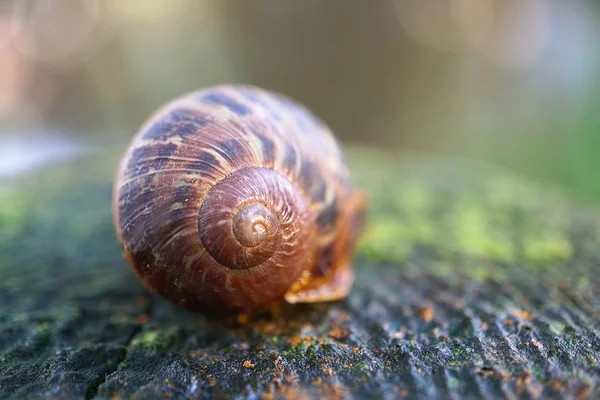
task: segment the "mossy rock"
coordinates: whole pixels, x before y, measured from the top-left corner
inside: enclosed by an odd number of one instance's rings
[[[112,178],[118,154],[103,154],[1,184],[0,196],[0,398],[131,398],[190,398],[221,397],[311,398],[350,397],[398,398],[480,397],[555,398],[597,398],[600,392],[600,212],[487,166],[450,160],[385,153],[361,148],[348,150],[353,171],[370,197],[369,225],[356,263],[357,281],[349,299],[329,304],[285,305],[253,315],[242,315],[219,321],[186,311],[148,294],[124,262],[113,231],[110,209]]]

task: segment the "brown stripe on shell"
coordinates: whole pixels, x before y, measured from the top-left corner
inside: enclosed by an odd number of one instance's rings
[[[229,160],[231,164],[242,164],[250,159],[250,152],[247,146],[239,139],[228,139],[219,142],[215,145],[215,149],[225,158]]]
[[[170,209],[169,220],[173,223],[185,217],[189,210],[186,206],[189,202],[193,200],[197,189],[192,185],[187,184],[183,183],[185,184],[181,184],[175,188]]]
[[[304,191],[311,199],[313,203],[317,204],[324,201],[327,191],[327,183],[316,163],[306,160],[302,162],[299,174],[297,178],[300,185]]]
[[[162,169],[168,160],[177,153],[179,148],[176,144],[170,143],[163,144],[155,143],[154,144],[135,148],[130,156],[129,162],[126,171],[129,179],[148,174],[154,171],[158,171]]]
[[[145,139],[165,140],[175,136],[180,137],[195,136],[197,132],[212,121],[209,115],[197,109],[185,108],[173,108],[158,120],[149,125],[147,129],[142,133],[141,137]]]
[[[272,140],[263,135],[258,134],[260,135],[256,135],[261,144],[262,154],[262,159],[265,167],[271,167],[274,165],[275,157],[275,145]]]
[[[296,174],[299,158],[295,149],[290,143],[284,142],[284,149],[283,156],[281,157],[284,170],[288,172],[292,177]]]
[[[251,110],[247,106],[236,100],[226,92],[214,91],[210,91],[207,93],[202,93],[197,97],[200,102],[213,104],[225,107],[235,114],[239,116],[244,116],[251,113]]]
[[[268,100],[268,96],[262,96],[254,90],[247,88],[240,88],[239,92],[245,99],[251,102],[253,107],[260,109],[266,114],[273,120],[279,122],[282,120],[281,112],[277,107],[272,105]]]

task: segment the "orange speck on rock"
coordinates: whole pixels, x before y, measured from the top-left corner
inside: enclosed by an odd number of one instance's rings
[[[434,318],[435,314],[433,307],[428,306],[419,309],[419,314],[422,319],[427,323],[428,323]]]
[[[339,327],[335,326],[328,334],[328,336],[336,340],[345,340],[349,335],[349,329],[344,327]]]
[[[291,344],[293,346],[295,346],[302,342],[302,341],[306,339],[308,340],[310,338],[306,337],[297,336],[293,336],[288,339],[287,338],[287,342]]]
[[[512,308],[511,311],[511,313],[523,320],[530,321],[534,319],[533,315],[529,312],[528,311],[516,308]]]
[[[245,360],[243,364],[243,368],[244,367],[248,369],[253,369],[255,367],[255,363],[254,365],[250,360]]]

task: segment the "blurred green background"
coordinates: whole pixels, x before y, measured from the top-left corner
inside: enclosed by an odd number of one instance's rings
[[[0,177],[15,171],[42,147],[41,155],[53,146],[65,148],[76,142],[97,148],[123,147],[148,115],[165,102],[184,93],[216,83],[243,82],[283,92],[303,102],[330,125],[341,141],[446,156],[473,158],[500,165],[546,184],[559,186],[580,199],[600,203],[600,6],[595,0],[325,0],[0,0]]]

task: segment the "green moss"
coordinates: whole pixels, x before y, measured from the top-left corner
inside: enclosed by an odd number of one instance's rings
[[[458,180],[467,176],[463,168],[445,164],[432,171],[415,168],[403,174],[399,162],[379,156],[376,169],[370,168],[374,163],[365,164],[365,155],[356,156],[356,170],[360,186],[367,191],[370,202],[368,225],[361,246],[362,253],[371,260],[392,262],[410,268],[412,259],[417,255],[430,257],[426,266],[433,274],[444,277],[455,275],[458,264],[461,272],[478,281],[493,279],[501,281],[508,279],[512,274],[509,270],[515,267],[542,274],[573,257],[573,247],[569,239],[568,216],[561,198],[529,183],[525,183],[503,172],[492,169],[486,173],[487,179],[483,182],[477,178]],[[424,183],[433,180],[429,174],[439,175],[442,170],[447,179],[432,185]]]
[[[473,280],[479,282],[485,282],[492,279],[498,281],[502,281],[506,279],[508,275],[505,270],[499,268],[495,265],[491,265],[481,261],[464,261],[462,265],[464,266],[463,272],[467,274]],[[451,271],[449,272],[453,273],[456,271]]]
[[[304,354],[308,346],[307,342],[303,340],[297,344],[293,346],[292,346],[287,350],[282,353],[286,358],[295,359],[299,359],[304,357]]]
[[[449,218],[449,225],[451,229],[452,237],[456,245],[456,250],[464,255],[474,257],[499,261],[509,262],[515,260],[515,250],[509,234],[504,227],[498,226],[494,226],[487,211],[484,209],[483,205],[473,201],[463,201],[455,207]]]
[[[572,254],[572,246],[565,234],[560,232],[552,231],[540,231],[542,232],[531,233],[523,237],[522,242],[524,255],[526,259],[537,263],[530,264],[528,265],[543,266],[549,264],[541,262],[556,261],[563,261],[569,259]]]
[[[52,326],[49,322],[45,321],[43,321],[36,326],[35,330],[38,335],[47,336],[45,335],[50,335]]]
[[[111,322],[114,324],[128,324],[135,320],[135,318],[125,313],[117,313],[111,316]]]
[[[458,369],[468,365],[476,364],[483,361],[480,356],[473,348],[468,341],[464,341],[454,340],[452,345],[449,349],[450,353],[448,358],[445,363],[446,366],[453,369]]]
[[[375,193],[371,193],[372,203],[369,216],[369,224],[361,246],[362,251],[373,259],[402,263],[406,262],[414,246],[418,244],[434,244],[438,239],[437,227],[429,216],[433,202],[428,191],[422,184],[414,182],[409,182],[400,188],[388,188],[385,196],[379,196]]]
[[[12,320],[15,322],[23,322],[28,320],[31,319],[31,315],[28,313],[17,312],[12,315]]]
[[[369,370],[369,367],[366,362],[362,361],[362,362],[357,363],[353,366],[353,370],[356,372],[364,372]]]
[[[309,361],[317,357],[321,354],[321,346],[314,343],[310,340],[305,339],[301,341],[287,350],[282,353],[285,358],[298,360],[303,359]]]
[[[11,186],[2,186],[0,189],[0,205],[3,205],[0,208],[0,216],[4,218],[17,218],[23,214],[24,210],[24,206],[23,202],[24,198],[20,192],[17,187]]]
[[[319,356],[320,350],[320,346],[312,344],[308,346],[304,354],[305,359],[310,360],[311,360]]]
[[[142,347],[149,350],[157,350],[166,347],[167,343],[167,339],[165,333],[160,331],[151,330],[142,332],[135,336],[131,342],[132,347]]]
[[[361,248],[364,254],[371,258],[386,261],[391,261],[401,263],[405,262],[409,253],[409,243],[403,242],[406,229],[393,220],[387,220],[383,219],[380,221],[373,221],[363,242]]]
[[[585,275],[581,275],[583,276],[580,276],[576,283],[576,287],[578,291],[582,291],[586,289],[589,286],[590,282],[589,277]]]
[[[586,361],[585,364],[586,368],[594,369],[599,367],[600,365],[600,363],[598,355],[589,355],[586,357]]]
[[[556,321],[553,321],[549,326],[550,330],[555,334],[562,334],[565,332],[566,326],[564,323]]]

